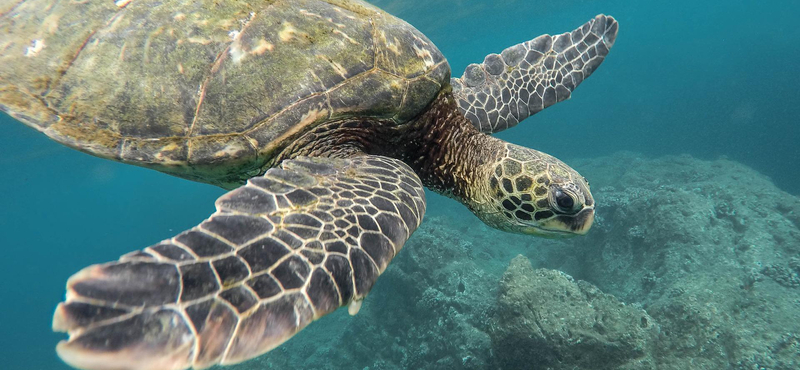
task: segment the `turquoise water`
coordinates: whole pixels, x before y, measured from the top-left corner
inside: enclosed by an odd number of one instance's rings
[[[570,163],[582,163],[578,170],[590,174],[594,159],[626,150],[646,159],[685,154],[708,161],[723,157],[750,167],[771,179],[789,204],[800,194],[800,72],[800,28],[796,25],[800,2],[774,1],[760,5],[749,1],[688,1],[654,2],[628,1],[395,1],[383,0],[374,2],[417,27],[436,43],[449,60],[456,77],[470,62],[481,62],[484,55],[542,34],[568,32],[600,12],[612,15],[621,23],[618,39],[605,63],[575,91],[571,100],[549,108],[515,128],[499,134],[500,138],[550,153]],[[56,357],[53,347],[63,337],[50,331],[53,307],[63,298],[65,279],[81,268],[151,244],[193,226],[213,211],[213,201],[224,191],[207,185],[192,183],[152,171],[102,160],[60,146],[33,130],[2,115],[0,141],[0,229],[3,267],[0,271],[0,329],[0,366],[4,369],[67,369]],[[427,218],[443,229],[477,222],[466,209],[447,199],[430,194]],[[351,336],[340,340],[360,336],[359,329],[380,327],[381,315],[352,318],[339,313],[312,325],[321,334],[327,325]],[[533,260],[537,246],[546,242],[482,229],[471,229],[493,234],[496,241],[506,239]],[[635,301],[601,280],[594,281],[575,266],[545,261],[540,266],[563,267],[569,273],[597,285],[623,300]],[[514,253],[504,252],[492,256],[486,279],[498,280]],[[406,289],[388,284],[377,284],[376,301],[364,303],[372,311],[380,309],[378,302],[391,303],[391,292]],[[800,253],[798,234],[773,236],[782,254]],[[328,345],[306,334],[299,339],[309,347]],[[642,208],[629,211],[629,224],[653,209]],[[320,364],[287,362],[289,367],[316,368]],[[290,356],[278,350],[260,362]],[[602,242],[592,232],[578,243]],[[392,284],[423,284],[416,280],[392,279]],[[386,342],[396,346],[409,342],[395,336]],[[485,240],[440,241],[444,243],[485,243]],[[606,185],[624,189],[626,183],[612,183],[613,175]],[[431,327],[444,338],[453,331]],[[688,224],[685,234],[704,233]],[[361,357],[356,363],[380,368]],[[381,365],[390,368],[405,366],[397,363]],[[342,330],[345,320],[357,322]],[[406,248],[415,248],[413,237]],[[241,369],[258,367],[246,364]]]

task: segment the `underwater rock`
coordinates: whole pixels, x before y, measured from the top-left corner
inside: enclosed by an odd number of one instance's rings
[[[654,368],[649,349],[657,336],[657,326],[652,318],[643,310],[628,306],[586,282],[573,280],[570,276],[555,270],[533,269],[529,260],[521,255],[512,260],[502,279],[496,308],[491,319],[492,325],[490,332],[497,367],[504,369],[645,369]]]
[[[782,340],[787,336],[794,338],[800,331],[800,259],[800,199],[775,187],[768,178],[743,164],[725,159],[706,161],[683,155],[649,159],[630,153],[619,153],[612,156],[573,162],[591,182],[598,207],[595,225],[587,237],[561,241],[547,241],[540,244],[534,253],[528,253],[537,267],[556,268],[595,285],[625,302],[641,305],[660,325],[659,345],[653,355],[659,370],[702,369],[800,369],[800,346]]]

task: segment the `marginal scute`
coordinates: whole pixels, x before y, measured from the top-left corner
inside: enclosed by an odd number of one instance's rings
[[[255,118],[257,122],[246,134],[258,143],[259,155],[265,158],[269,158],[273,156],[306,130],[330,118],[331,112],[328,106],[328,97],[326,93],[305,98],[287,106],[282,110],[272,115],[265,114]]]
[[[446,60],[442,60],[426,73],[427,78],[440,86],[440,87],[444,87],[448,85],[451,76],[451,72],[450,67]],[[435,93],[431,98],[432,101],[435,97]]]
[[[444,57],[427,37],[403,21],[393,17],[381,17],[376,23],[377,28],[376,63],[377,67],[392,74],[408,78],[414,78],[427,72],[434,66],[443,61]]]
[[[256,151],[251,142],[245,137],[241,135],[228,135],[226,136],[200,136],[189,139],[188,144],[188,163],[193,166],[205,168],[205,172],[209,172],[218,171],[220,166],[229,166],[240,173],[244,173],[258,167]],[[226,174],[217,177],[228,176]]]
[[[393,118],[399,122],[405,122],[415,117],[427,107],[431,101],[441,89],[441,81],[433,79],[427,76],[422,76],[407,82],[407,87],[403,99],[401,108]]]
[[[184,166],[188,160],[188,148],[186,139],[179,137],[168,137],[145,140],[139,139],[123,139],[120,153],[121,159],[127,161],[149,163],[159,163],[162,165]]]

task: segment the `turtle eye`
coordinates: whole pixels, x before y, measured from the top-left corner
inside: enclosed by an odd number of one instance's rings
[[[556,202],[556,204],[560,211],[567,213],[574,213],[575,209],[575,201],[572,195],[565,192],[560,189],[556,189],[554,193],[554,197]]]

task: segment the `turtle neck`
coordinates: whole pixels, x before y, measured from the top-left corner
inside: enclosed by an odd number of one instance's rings
[[[345,119],[328,123],[318,127],[294,141],[269,163],[269,168],[286,159],[301,155],[345,158],[365,154],[380,155],[399,159],[411,167],[420,178],[425,187],[440,194],[456,199],[474,211],[477,202],[481,202],[481,194],[485,194],[484,182],[479,180],[489,178],[492,167],[506,153],[505,142],[478,131],[471,122],[460,113],[450,88],[442,91],[423,113],[406,123],[397,124],[388,120],[356,118]]]
[[[427,188],[436,192],[456,199],[469,206],[476,196],[481,183],[478,179],[489,178],[483,172],[492,170],[485,164],[494,163],[505,153],[504,142],[477,130],[471,122],[460,113],[451,91],[447,89],[442,91],[423,114],[406,124],[387,130],[394,131],[394,139],[389,138],[393,145],[387,150],[375,150],[375,154],[381,154],[401,159],[415,171]]]

